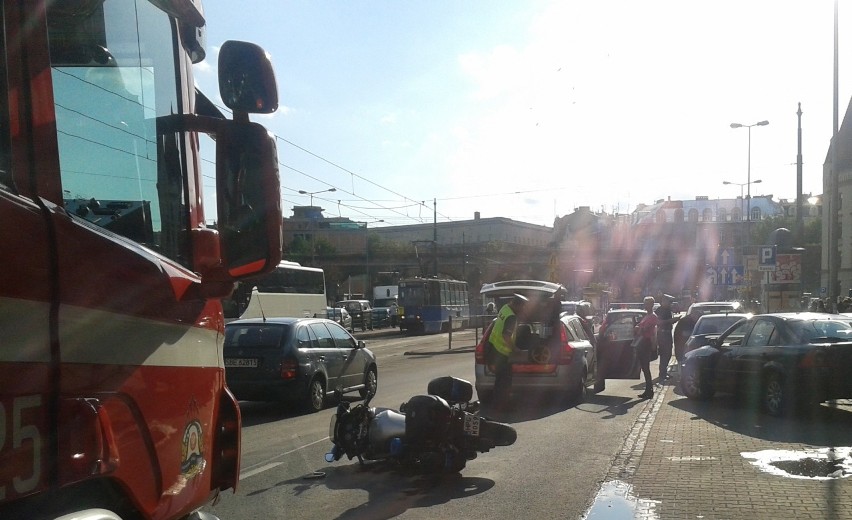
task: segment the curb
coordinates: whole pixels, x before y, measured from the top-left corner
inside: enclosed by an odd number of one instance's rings
[[[403,354],[406,356],[429,356],[434,355],[457,354],[470,353],[475,351],[475,346],[471,346],[467,347],[463,347],[451,349],[446,349],[435,351],[408,351]]]

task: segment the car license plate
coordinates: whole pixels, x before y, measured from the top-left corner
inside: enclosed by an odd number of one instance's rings
[[[464,426],[463,424],[464,433],[468,435],[478,437],[480,434],[480,417],[475,415],[470,414],[466,414],[464,418]]]
[[[258,359],[254,358],[225,358],[224,363],[226,367],[249,367],[256,368],[258,365]]]

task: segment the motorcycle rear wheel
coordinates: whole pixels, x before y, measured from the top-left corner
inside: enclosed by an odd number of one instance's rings
[[[517,439],[517,431],[511,426],[507,424],[496,422],[481,418],[480,421],[480,439],[486,439],[490,440],[493,446],[508,446],[513,444]]]

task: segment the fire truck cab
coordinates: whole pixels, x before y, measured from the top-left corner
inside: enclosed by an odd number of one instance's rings
[[[280,187],[274,138],[261,126],[249,121],[249,113],[270,113],[278,109],[277,87],[269,58],[257,45],[226,41],[218,54],[220,97],[233,116],[229,119],[193,85],[192,64],[205,59],[203,10],[198,0],[0,0],[0,259],[0,518],[56,518],[74,513],[76,518],[187,518],[238,482],[240,460],[240,416],[237,402],[226,387],[222,351],[224,323],[220,298],[230,295],[236,280],[270,271],[280,261],[282,249]],[[215,227],[206,223],[201,166],[199,134],[215,138]]]

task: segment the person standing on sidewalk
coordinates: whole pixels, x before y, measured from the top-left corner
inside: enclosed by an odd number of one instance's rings
[[[653,397],[653,383],[650,368],[650,363],[654,357],[654,344],[657,324],[659,320],[657,316],[653,311],[655,300],[652,296],[646,296],[643,300],[644,309],[647,313],[636,326],[634,330],[634,337],[635,353],[645,380],[645,391],[637,397],[645,399],[649,399]]]
[[[492,367],[495,373],[494,394],[496,404],[503,407],[508,406],[510,398],[512,379],[511,365],[509,359],[510,354],[517,350],[515,340],[518,317],[528,299],[522,295],[514,294],[512,300],[501,308],[496,317],[489,339],[492,348],[489,350],[490,358],[488,362]]]
[[[656,336],[660,362],[659,363],[659,376],[658,381],[661,383],[669,377],[668,372],[668,365],[672,357],[673,341],[673,336],[672,327],[681,317],[674,317],[671,309],[671,305],[674,300],[673,296],[663,293],[660,306],[655,312],[659,320],[657,326]]]

